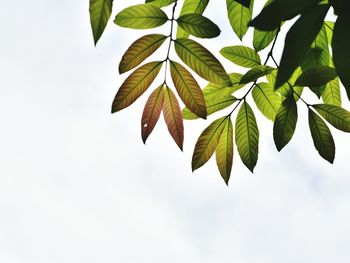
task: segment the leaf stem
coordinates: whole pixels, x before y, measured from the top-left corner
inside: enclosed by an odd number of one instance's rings
[[[173,37],[174,25],[175,17],[175,13],[178,0],[176,0],[173,6],[172,11],[172,16],[170,20],[171,21],[170,32],[168,38],[169,36],[169,43],[167,51],[166,59],[163,61],[166,63],[165,67],[165,71],[164,84],[167,85],[166,83],[167,75],[167,71],[168,65],[170,58],[169,59],[171,49],[171,45],[174,40]]]

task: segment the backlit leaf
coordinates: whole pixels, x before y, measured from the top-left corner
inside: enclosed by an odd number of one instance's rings
[[[236,64],[243,67],[251,68],[255,66],[260,65],[261,63],[260,57],[256,51],[248,47],[244,46],[228,46],[230,47],[225,47],[221,49],[220,54],[227,59]]]
[[[194,113],[198,116],[205,119],[207,115],[206,105],[202,91],[199,86],[197,82],[193,77],[189,71],[180,64],[174,61],[170,61],[170,69],[173,82],[176,88],[179,95],[186,106]]]
[[[133,72],[123,83],[119,89],[114,99],[112,107],[112,113],[119,111],[127,107],[131,104],[144,93],[151,84],[158,74],[162,66],[163,61],[158,61],[156,62],[151,62],[140,67]]]
[[[90,0],[90,8],[89,6],[90,18],[91,28],[92,28],[95,46],[103,33],[106,26],[111,15],[112,10],[113,0]]]
[[[218,26],[210,20],[207,18],[199,14],[185,14],[187,15],[180,16],[177,20],[178,25],[184,30],[190,34],[197,37],[202,38],[212,38],[217,37],[220,33],[221,32]]]
[[[318,152],[319,152],[320,156],[327,160],[328,162],[333,163],[335,155],[335,146],[333,138],[331,133],[325,122],[314,112],[310,109],[309,110],[309,125],[311,134],[313,139],[314,145]]]
[[[259,145],[259,132],[254,113],[248,103],[244,101],[238,113],[236,121],[235,135],[237,148],[242,161],[252,173],[256,164],[258,159]]]
[[[252,93],[253,98],[258,108],[263,114],[264,116],[273,121],[274,121],[276,115],[278,110],[280,107],[281,103],[281,99],[280,95],[276,92],[271,84],[267,83],[259,83],[253,88]]]
[[[145,29],[154,28],[162,25],[168,21],[167,15],[158,7],[152,5],[146,4],[140,4],[132,6],[126,8],[116,15],[114,22],[118,25],[124,27],[136,29]]]
[[[336,128],[342,131],[346,132],[350,132],[350,112],[338,106],[327,104],[317,104],[312,106],[320,115],[332,125]]]
[[[229,117],[225,116],[216,120],[212,123],[202,132],[197,141],[195,146],[194,151],[192,158],[192,172],[204,165],[210,158],[214,153],[225,125],[224,126],[225,120]]]
[[[342,102],[340,90],[340,87],[339,78],[335,78],[335,79],[327,83],[325,90],[323,91],[322,98],[325,104],[330,104],[338,106],[341,106]]]
[[[160,116],[163,107],[164,95],[164,88],[162,84],[161,86],[154,90],[149,97],[145,105],[141,121],[141,129],[142,139],[144,143],[145,143],[147,139],[153,130]]]
[[[224,127],[217,145],[215,153],[216,153],[216,160],[218,168],[222,177],[226,183],[227,185],[230,178],[232,168],[233,156],[233,127],[232,122],[230,118],[225,118],[227,119],[223,122]]]
[[[209,96],[205,96],[205,98],[207,109],[207,116],[224,109],[232,105],[237,100],[234,96],[230,95],[226,95],[217,97]],[[188,108],[184,108],[182,112],[184,119],[189,120],[191,120],[198,119],[198,116],[191,112]]]
[[[241,79],[240,83],[242,84],[246,84],[250,82],[253,82],[262,77],[271,73],[274,69],[273,67],[263,65],[260,65],[256,66],[251,69],[245,74],[243,76]]]
[[[297,106],[294,97],[290,94],[283,102],[276,115],[273,130],[273,135],[276,147],[278,151],[281,151],[289,142],[292,138],[294,134],[297,122],[298,117]]]
[[[206,8],[209,2],[209,0],[185,0],[182,7],[180,14],[180,16],[188,14],[202,14]],[[189,33],[183,30],[182,28],[178,27],[176,37],[179,38],[187,38],[189,37]]]
[[[183,150],[184,131],[183,120],[179,103],[175,95],[169,87],[166,87],[164,91],[163,115],[168,128],[169,132],[180,149]]]
[[[193,40],[189,39],[182,38],[175,40],[175,48],[176,52],[183,62],[187,65],[203,78],[209,81],[222,86],[231,86],[232,84],[230,78],[221,64],[214,56],[213,54],[201,45]]]
[[[253,6],[254,4],[254,0],[250,0],[250,6],[248,7],[244,6],[241,2],[241,0],[226,0],[226,1],[228,16],[231,26],[234,31],[241,41],[248,29],[248,24],[250,21],[252,17]]]
[[[150,34],[152,35],[147,35],[140,38],[133,43],[128,49],[123,56],[119,65],[119,72],[124,73],[137,66],[154,53],[164,42],[167,37],[163,35],[159,34]]]

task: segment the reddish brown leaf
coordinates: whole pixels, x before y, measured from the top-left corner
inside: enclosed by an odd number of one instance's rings
[[[160,116],[162,110],[164,98],[164,89],[162,84],[161,86],[154,90],[149,97],[145,105],[142,117],[141,124],[142,141],[145,143],[147,139],[153,130]]]
[[[184,131],[183,120],[181,112],[180,106],[176,97],[172,90],[168,87],[166,87],[164,93],[166,94],[164,95],[163,112],[164,118],[168,128],[169,132],[173,138],[174,140],[181,150],[183,149]]]

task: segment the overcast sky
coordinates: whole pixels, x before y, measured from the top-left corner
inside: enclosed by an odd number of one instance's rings
[[[260,154],[254,176],[244,168],[236,152],[230,187],[226,186],[220,177],[213,159],[204,167],[192,174],[189,165],[195,141],[201,131],[215,116],[208,121],[185,122],[186,131],[184,153],[180,152],[168,134],[162,118],[146,146],[142,143],[140,133],[140,119],[146,95],[128,109],[114,115],[110,115],[110,105],[119,86],[125,77],[117,74],[118,61],[128,45],[144,32],[122,29],[110,23],[97,48],[93,47],[88,14],[88,0],[82,1],[63,0],[3,1],[0,10],[1,39],[0,48],[1,95],[0,100],[0,263],[106,263],[110,262],[133,263],[189,262],[194,263],[240,262],[245,263],[311,263],[341,263],[350,262],[350,212],[349,135],[333,130],[337,147],[335,164],[331,165],[321,159],[314,148],[308,131],[305,107],[301,103],[299,108],[300,118],[295,136],[290,144],[279,154],[275,149],[272,138],[272,124],[257,113],[261,135]],[[217,55],[220,47],[239,43],[227,24],[224,14],[224,1],[211,1],[207,14],[222,27],[222,38],[203,42]],[[141,1],[116,1],[114,14],[124,6]],[[226,69],[235,69],[232,65],[225,62]],[[167,32],[167,25],[159,30]]]

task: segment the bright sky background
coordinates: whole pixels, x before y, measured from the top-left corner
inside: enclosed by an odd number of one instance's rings
[[[206,166],[192,174],[190,167],[190,160],[196,138],[215,116],[208,121],[187,122],[184,153],[180,152],[168,134],[162,119],[144,147],[140,134],[140,118],[147,95],[142,97],[135,105],[115,115],[110,115],[110,106],[117,89],[126,76],[118,76],[117,67],[121,56],[131,42],[146,32],[123,29],[110,23],[97,48],[93,47],[88,14],[88,1],[54,0],[18,1],[2,1],[0,12],[1,33],[0,54],[1,90],[0,103],[1,120],[0,155],[0,263],[107,263],[111,262],[132,263],[161,263],[165,262],[216,263],[236,262],[243,263],[311,263],[350,263],[350,212],[349,135],[333,130],[337,147],[336,164],[330,165],[321,159],[314,148],[308,131],[305,106],[299,104],[300,118],[295,136],[290,144],[279,154],[275,149],[272,138],[272,124],[257,112],[261,136],[259,161],[254,175],[244,168],[236,152],[230,187],[226,187],[217,170],[214,158]],[[226,22],[224,1],[212,1],[206,14],[222,27],[222,36],[217,40],[203,41],[215,54],[223,46],[240,44]],[[141,1],[116,1],[114,14],[121,8]],[[228,71],[237,70],[232,64],[224,62]],[[160,30],[165,33],[169,30],[166,25]],[[156,57],[164,58],[161,50]]]

